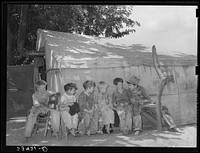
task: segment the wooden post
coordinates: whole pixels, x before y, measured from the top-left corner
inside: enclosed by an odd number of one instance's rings
[[[162,115],[161,109],[162,105],[161,100],[162,94],[164,87],[167,83],[172,82],[174,83],[174,79],[173,75],[167,75],[162,73],[160,67],[160,65],[158,61],[156,50],[155,46],[153,46],[152,49],[152,54],[154,67],[158,75],[161,80],[161,84],[159,85],[157,97],[156,107],[156,111],[157,125],[157,129],[158,131],[162,131],[162,119],[161,121]]]
[[[161,80],[161,84],[158,89],[157,99],[156,106],[156,111],[157,125],[157,129],[158,131],[162,131],[162,123],[161,116],[162,118],[161,113],[161,96],[162,92],[160,92],[162,88],[162,91],[164,86],[162,86],[162,83],[164,79],[164,77],[161,71],[159,66],[160,66],[158,62],[158,59],[155,46],[153,46],[152,49],[152,54],[154,67],[159,77],[162,81]]]

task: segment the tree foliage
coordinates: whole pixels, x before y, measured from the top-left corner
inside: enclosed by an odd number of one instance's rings
[[[25,50],[35,50],[36,39],[36,33],[38,28],[63,32],[83,34],[87,35],[108,37],[117,38],[122,37],[130,33],[135,31],[134,26],[136,25],[141,26],[138,22],[133,20],[129,18],[133,10],[133,6],[117,5],[29,5],[28,16],[26,31],[25,44],[24,46]],[[8,7],[8,15],[11,33],[13,37],[12,52],[14,50],[15,60],[19,54],[17,51],[17,41],[19,34],[18,29],[19,31],[20,15],[21,5],[11,4]]]

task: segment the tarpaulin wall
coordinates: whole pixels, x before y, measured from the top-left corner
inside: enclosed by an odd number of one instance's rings
[[[36,68],[34,66],[30,65],[27,66],[8,66],[7,69],[7,119],[14,117],[25,116],[27,115],[28,109],[30,109],[32,106],[32,95],[34,92],[34,72]]]
[[[67,68],[48,70],[47,75],[48,89],[50,90],[57,91],[63,93],[65,88],[63,88],[66,83],[73,82],[77,84],[78,88],[77,93],[77,97],[83,90],[82,85],[84,81],[89,80],[93,80],[96,82],[102,81],[106,81],[110,85],[109,92],[110,96],[115,89],[113,82],[114,77],[123,77],[124,81],[131,77],[134,74],[140,78],[140,84],[146,88],[147,92],[151,97],[153,101],[156,101],[156,95],[160,81],[155,70],[152,66],[141,65],[139,66],[113,67],[103,68]],[[183,66],[168,66],[163,68],[169,71],[167,72],[175,76],[175,83],[171,83],[167,84],[163,91],[162,102],[163,105],[167,106],[175,121],[178,125],[192,123],[196,123],[197,103],[196,99],[197,79],[195,75],[195,66],[187,66],[181,65]],[[127,88],[127,83],[125,82],[123,87]]]
[[[110,86],[109,93],[111,94],[115,88],[113,84],[113,79],[116,77],[121,77],[125,80],[130,78],[133,73],[141,79],[140,84],[146,88],[148,93],[149,93],[154,101],[156,100],[156,95],[160,81],[152,65],[153,65],[151,48],[147,47],[142,44],[131,44],[130,46],[122,45],[115,45],[110,43],[116,40],[114,39],[107,39],[83,35],[60,32],[38,29],[37,32],[37,36],[36,51],[45,50],[45,55],[47,75],[48,89],[63,93],[64,91],[63,87],[66,83],[71,82],[77,83],[78,87],[77,96],[83,89],[82,85],[84,81],[92,79],[97,82],[102,80],[108,82]],[[196,123],[196,85],[197,79],[195,75],[196,56],[180,53],[172,52],[174,53],[162,55],[158,52],[158,58],[161,65],[171,65],[163,67],[163,70],[175,76],[175,83],[169,83],[164,90],[162,100],[163,104],[166,105],[173,116],[177,124]],[[127,85],[125,81],[125,89]],[[190,66],[183,66],[188,65]]]

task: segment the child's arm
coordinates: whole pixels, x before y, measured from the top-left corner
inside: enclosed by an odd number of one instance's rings
[[[88,110],[87,106],[87,102],[86,95],[82,93],[81,93],[78,98],[78,102],[80,107],[80,109],[83,113],[83,111],[90,113],[91,113],[92,110]]]
[[[32,96],[33,102],[33,106],[37,106],[36,107],[40,106],[40,104],[37,98],[38,97],[35,97],[34,93]]]
[[[93,109],[89,110],[85,109],[83,110],[88,113],[92,113],[93,111]]]
[[[65,96],[62,96],[59,102],[59,105],[61,110],[65,110],[69,111],[69,109],[68,104],[65,103],[66,99]]]
[[[141,93],[144,98],[145,99],[143,99],[139,101],[140,105],[144,105],[150,103],[151,103],[151,99],[147,94],[145,88],[142,87],[141,89]]]
[[[106,97],[107,101],[106,104],[109,105],[110,103],[110,101],[108,93],[106,93]]]
[[[33,102],[33,106],[38,107],[45,107],[45,106],[39,103],[39,99],[34,95],[32,95]]]
[[[117,106],[116,102],[116,98],[114,92],[112,95],[112,103],[115,108]]]

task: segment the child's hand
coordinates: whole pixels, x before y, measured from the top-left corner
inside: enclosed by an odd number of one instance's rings
[[[128,106],[128,102],[125,102],[125,106]]]
[[[34,107],[38,108],[42,106],[40,104],[36,104],[35,103]]]
[[[140,100],[139,103],[140,105],[144,105],[144,100]]]
[[[69,105],[67,106],[71,106],[75,103],[71,102],[67,104]]]
[[[66,107],[65,110],[69,112],[70,108],[68,107]]]
[[[119,106],[124,107],[124,104],[122,103],[119,104],[121,105]]]
[[[93,109],[92,109],[87,112],[89,113],[93,113]]]
[[[135,98],[131,98],[131,102],[134,103],[135,103]]]
[[[114,105],[112,106],[117,107],[117,104],[115,103],[112,104]]]
[[[98,108],[97,104],[96,106],[95,104],[94,110],[97,110]]]
[[[60,105],[60,110],[69,111],[71,109],[67,106],[63,106],[65,107],[61,106]]]

